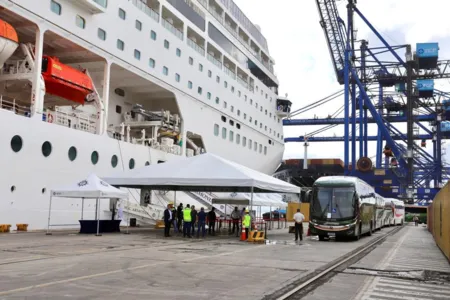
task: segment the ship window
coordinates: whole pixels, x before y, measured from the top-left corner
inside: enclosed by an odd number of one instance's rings
[[[251,124],[252,121],[252,117],[249,117],[249,121]]]
[[[146,161],[145,166],[149,166],[150,164],[150,162],[148,161]]]
[[[223,107],[226,108],[227,108],[227,102],[225,100],[223,103]]]
[[[155,31],[151,30],[151,35],[150,35],[152,40],[156,40],[157,39],[157,35]]]
[[[254,147],[253,148],[256,153],[257,150],[257,145],[258,145],[256,141],[254,143]]]
[[[252,141],[253,140],[249,139],[248,147],[251,151],[252,147]]]
[[[118,49],[123,51],[124,49],[124,42],[122,40],[118,39],[117,42],[117,47]]]
[[[272,97],[270,97],[270,102],[272,102]]]
[[[224,126],[222,129],[222,138],[225,139],[226,139],[227,133],[226,129]]]
[[[219,83],[220,83],[220,77],[218,76],[216,76],[216,82]]]
[[[165,40],[164,41],[164,47],[167,49],[169,49],[170,45],[169,41]]]
[[[237,110],[237,115],[240,116],[240,110]]]
[[[141,54],[139,50],[135,49],[134,52],[134,57],[138,60],[140,60],[141,56]]]
[[[105,8],[107,7],[107,0],[94,0],[94,2],[95,2],[99,5]]]
[[[232,93],[236,92],[235,91],[235,89],[233,85],[231,88]]]
[[[254,122],[256,126],[258,125],[258,121],[256,119],[255,122]]]
[[[165,66],[163,66],[163,74],[167,76],[169,72],[168,68]]]
[[[73,146],[69,148],[68,152],[68,156],[70,161],[74,161],[76,159],[77,155],[77,149]]]
[[[244,95],[244,100],[247,101],[247,95]]]
[[[211,94],[209,91],[207,94],[207,99],[210,100],[211,98]]]
[[[218,124],[214,124],[214,135],[217,136],[219,135],[219,125]]]
[[[247,117],[246,113],[245,112],[244,115],[244,121]]]
[[[259,144],[259,153],[262,153],[262,144]]]
[[[86,22],[84,18],[78,15],[76,17],[76,25],[81,28],[84,29],[86,25]]]
[[[269,117],[271,118],[272,117],[272,113],[269,113]]]
[[[226,89],[228,85],[227,81],[224,81],[224,86]]]
[[[260,110],[262,113],[263,108],[264,107],[260,106]]]
[[[122,112],[122,107],[118,105],[116,105],[116,113],[121,114]]]
[[[142,29],[142,23],[138,20],[135,21],[135,26],[137,30],[141,31]]]
[[[265,97],[267,100],[268,98],[268,94],[266,92]]]
[[[22,139],[19,135],[15,135],[11,140],[11,147],[13,151],[17,153],[18,152],[22,149],[23,143]]]
[[[234,121],[233,120],[229,120],[229,124],[232,126],[234,126]]]
[[[238,96],[241,97],[241,91],[238,91]]]
[[[134,169],[135,165],[135,161],[132,157],[129,161],[129,169]]]
[[[106,40],[106,31],[102,30],[104,29],[98,28],[98,35],[99,39],[104,40]]]
[[[175,78],[178,83],[179,81],[180,83],[180,76],[177,72],[175,75]]]
[[[181,57],[181,51],[178,47],[176,50],[176,55],[179,57]]]
[[[236,137],[236,143],[239,144],[240,144],[240,134],[237,134]]]
[[[13,184],[13,186],[11,186],[10,190],[12,191],[10,192],[14,192],[16,189],[16,188]]]
[[[125,91],[123,89],[117,88],[114,90],[115,94],[116,94],[122,97],[126,96],[125,95]]]
[[[149,60],[149,65],[151,68],[155,68],[155,60],[151,58]]]
[[[116,167],[118,164],[118,157],[115,155],[114,154],[111,158],[111,164],[113,168],[117,168]]]
[[[121,19],[125,20],[126,18],[126,13],[123,9],[119,8],[118,14]]]
[[[98,163],[99,159],[99,155],[97,151],[93,151],[91,155],[91,161],[95,166]]]
[[[241,127],[242,126],[238,123],[236,123],[236,126],[239,130]]]
[[[247,138],[245,137],[243,137],[242,144],[244,148],[246,146]]]
[[[267,126],[265,126],[265,131],[267,131]]]
[[[232,142],[234,141],[234,132],[230,130],[229,133],[229,141]]]
[[[188,81],[188,88],[191,89],[192,89],[193,85],[191,81]]]
[[[264,146],[264,155],[267,155],[267,146]]]
[[[231,106],[230,108],[231,112],[234,112],[234,106]]]
[[[208,70],[208,77],[211,78],[212,76],[212,71],[210,70]]]
[[[198,94],[200,94],[201,96],[202,92],[202,88],[200,87],[198,87]]]
[[[42,149],[42,155],[43,153],[44,157],[48,157],[51,154],[52,150],[52,146],[50,142],[46,141],[42,144],[41,151]]]
[[[267,115],[268,111],[267,113],[267,108],[265,111],[265,115]]]
[[[262,130],[262,123],[260,123],[260,127]]]
[[[201,64],[199,64],[199,71],[202,72],[203,70],[203,65]]]
[[[59,15],[61,15],[61,13],[62,9],[60,4],[55,1],[52,0],[51,3],[51,11]]]
[[[226,117],[225,116],[221,116],[221,120],[224,122],[226,122]]]
[[[220,102],[219,96],[218,98],[217,96],[215,100],[216,104],[219,104]]]
[[[192,57],[189,57],[189,64],[192,65],[193,65],[194,60],[193,59]]]
[[[250,105],[253,105],[253,101],[254,100],[250,99]]]
[[[46,188],[42,188],[41,191],[42,194],[45,194],[46,192]]]
[[[271,144],[272,144],[272,142],[269,138],[268,143]]]

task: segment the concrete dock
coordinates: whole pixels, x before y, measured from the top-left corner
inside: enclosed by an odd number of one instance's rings
[[[287,229],[271,230],[269,244],[252,244],[240,241],[235,237],[208,237],[204,239],[184,239],[179,237],[163,238],[162,231],[135,231],[128,235],[122,234],[105,234],[101,237],[66,233],[55,233],[51,236],[47,236],[43,233],[13,233],[0,235],[0,299],[60,299],[64,298],[83,299],[117,299],[125,297],[131,299],[260,299],[297,280],[324,265],[357,248],[372,239],[392,229],[386,228],[370,237],[365,237],[355,242],[320,242],[315,238],[308,237],[298,244],[294,243],[294,235],[287,233]]]

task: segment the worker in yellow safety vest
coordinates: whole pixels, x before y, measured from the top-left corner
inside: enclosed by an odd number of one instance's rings
[[[245,211],[245,215],[243,217],[242,221],[242,225],[245,229],[246,235],[246,239],[248,239],[249,230],[251,223],[251,216],[249,215],[249,211],[247,208]]]
[[[189,204],[187,204],[185,209],[183,211],[183,237],[186,237],[187,234],[188,238],[191,238],[191,224],[192,220],[191,215],[191,209]]]

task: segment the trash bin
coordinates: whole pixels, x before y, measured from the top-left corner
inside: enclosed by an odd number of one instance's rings
[[[137,223],[136,218],[130,218],[130,227],[136,227]]]

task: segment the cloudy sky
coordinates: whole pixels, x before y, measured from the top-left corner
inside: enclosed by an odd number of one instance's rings
[[[275,70],[280,83],[280,95],[288,94],[288,98],[292,101],[294,110],[316,101],[342,89],[336,81],[323,31],[319,24],[319,14],[314,0],[234,0],[252,22],[261,26],[261,30],[268,41],[270,54],[276,60]],[[440,59],[450,59],[450,24],[447,20],[450,4],[450,0],[430,0],[412,5],[410,0],[358,0],[358,8],[391,45],[411,44],[414,50],[416,42],[439,42],[440,50]],[[323,158],[343,158],[343,143],[311,143],[308,150],[310,157]],[[300,118],[311,118],[315,115],[322,117],[332,114],[343,105],[343,96],[318,108],[298,116]],[[381,44],[359,17],[355,17],[357,32],[357,40],[366,39],[372,47]],[[284,137],[296,137],[318,129],[324,126],[303,126],[301,127],[284,127]],[[303,157],[303,147],[301,143],[287,143],[284,158]],[[343,135],[343,126],[338,126],[317,136]],[[450,91],[450,80],[440,80],[435,83],[435,87],[441,90]],[[342,19],[346,16],[346,0],[337,0]],[[369,156],[376,156],[376,143],[369,143]],[[369,130],[371,135],[376,135],[376,125],[370,125]],[[447,161],[450,162],[450,141],[447,147]],[[432,143],[428,141],[426,151],[432,151]],[[400,130],[405,128],[399,125]]]

